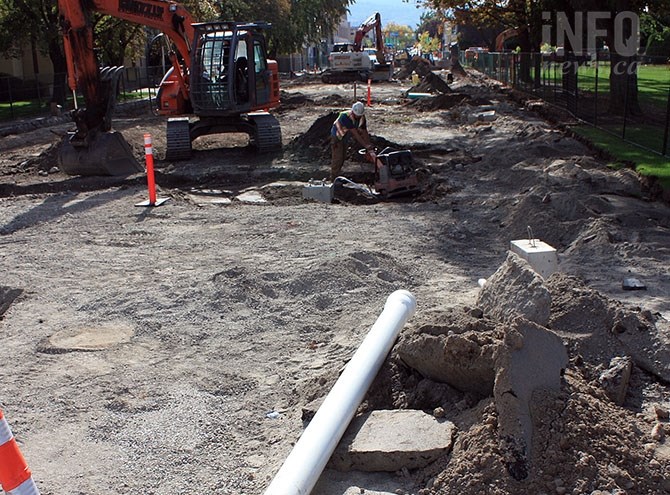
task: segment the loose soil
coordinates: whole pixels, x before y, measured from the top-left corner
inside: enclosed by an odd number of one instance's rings
[[[0,142],[0,339],[0,403],[42,494],[262,494],[303,430],[302,408],[328,391],[382,309],[387,296],[397,289],[411,290],[419,307],[403,333],[483,332],[495,341],[496,323],[477,310],[478,279],[490,276],[505,260],[510,241],[534,236],[558,249],[560,277],[551,282],[553,328],[564,340],[571,359],[560,390],[539,393],[533,405],[534,441],[529,477],[518,482],[506,471],[497,431],[497,412],[492,397],[459,391],[423,378],[391,354],[361,409],[441,407],[457,428],[455,449],[424,469],[391,473],[339,473],[327,468],[313,493],[327,495],[382,492],[412,494],[670,494],[670,448],[661,433],[670,431],[664,412],[670,405],[666,362],[635,360],[626,402],[616,406],[597,384],[612,359],[628,352],[613,338],[608,307],[646,315],[651,350],[666,356],[670,339],[670,208],[630,169],[613,170],[582,142],[535,111],[537,102],[520,102],[509,90],[473,72],[451,84],[453,92],[428,100],[405,100],[410,81],[373,83],[367,121],[376,146],[412,150],[423,189],[419,195],[383,201],[343,189],[333,204],[302,200],[302,186],[311,179],[321,180],[329,174],[328,128],[334,114],[366,96],[364,85],[325,85],[306,77],[283,81],[282,105],[276,113],[282,125],[284,151],[269,155],[253,154],[244,135],[199,137],[191,160],[165,162],[165,122],[142,103],[120,109],[115,122],[142,161],[144,132],[153,135],[159,197],[169,200],[158,208],[134,206],[147,198],[145,177],[68,177],[56,169],[57,147],[71,125],[63,119],[48,119],[3,132]],[[353,150],[342,172],[360,185],[372,183],[372,170]],[[641,280],[646,290],[622,290],[626,277]],[[494,109],[496,120],[481,120],[481,113]]]

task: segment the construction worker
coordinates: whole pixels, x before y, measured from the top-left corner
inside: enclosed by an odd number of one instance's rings
[[[364,104],[360,102],[355,102],[351,109],[340,113],[334,123],[331,129],[331,148],[332,152],[331,173],[330,179],[332,181],[340,175],[344,162],[348,145],[349,136],[353,136],[358,143],[366,149],[369,154],[374,152],[367,129]]]

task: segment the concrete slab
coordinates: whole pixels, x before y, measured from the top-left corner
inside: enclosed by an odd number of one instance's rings
[[[561,339],[555,333],[519,317],[506,331],[504,341],[496,360],[496,377],[494,387],[494,397],[499,420],[499,436],[508,472],[517,480],[525,479],[529,473],[528,464],[531,454],[533,424],[530,413],[530,403],[535,390],[560,389],[561,377],[568,363],[567,351]]]
[[[331,458],[329,466],[342,471],[356,470],[379,472],[379,471],[394,472],[404,468],[413,469],[424,467],[452,449],[455,424],[445,420],[436,418],[419,410],[382,410],[372,412],[354,419]]]

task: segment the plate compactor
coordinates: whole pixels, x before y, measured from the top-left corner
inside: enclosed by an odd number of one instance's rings
[[[414,167],[412,154],[410,150],[397,150],[387,147],[375,155],[369,153],[366,155],[367,159],[375,164],[374,187],[378,194],[383,198],[389,198],[404,195],[414,194],[419,192],[418,178]]]

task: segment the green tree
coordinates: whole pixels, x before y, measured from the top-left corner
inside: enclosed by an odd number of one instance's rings
[[[234,0],[230,2],[219,3],[222,19],[240,21],[263,20],[272,24],[272,29],[269,34],[270,55],[274,57],[279,53],[292,53],[299,49],[306,43],[318,43],[329,36],[337,27],[343,17],[348,12],[347,8],[354,0]]]
[[[158,34],[155,30],[147,29],[144,25],[126,21],[110,15],[93,14],[94,36],[101,65],[116,66],[122,65],[128,60],[136,63],[145,53],[148,38],[149,34]],[[186,7],[197,22],[203,22],[217,19],[219,13],[215,3],[210,0],[186,0],[181,3]]]
[[[444,21],[443,17],[435,11],[430,11],[425,13],[421,14],[419,23],[416,29],[417,41],[427,31],[431,38],[436,38],[440,37],[443,31]]]
[[[425,31],[419,35],[418,45],[422,53],[433,53],[439,51],[441,47],[441,39],[438,37],[434,37],[430,35],[429,31]]]
[[[395,49],[400,50],[413,46],[415,41],[414,32],[408,25],[400,25],[390,21],[388,24],[383,25],[382,29],[385,39],[391,43]]]
[[[641,33],[642,37],[641,42],[645,54],[651,56],[663,56],[667,57],[670,53],[670,16],[661,13],[643,12],[640,17],[641,21]]]

